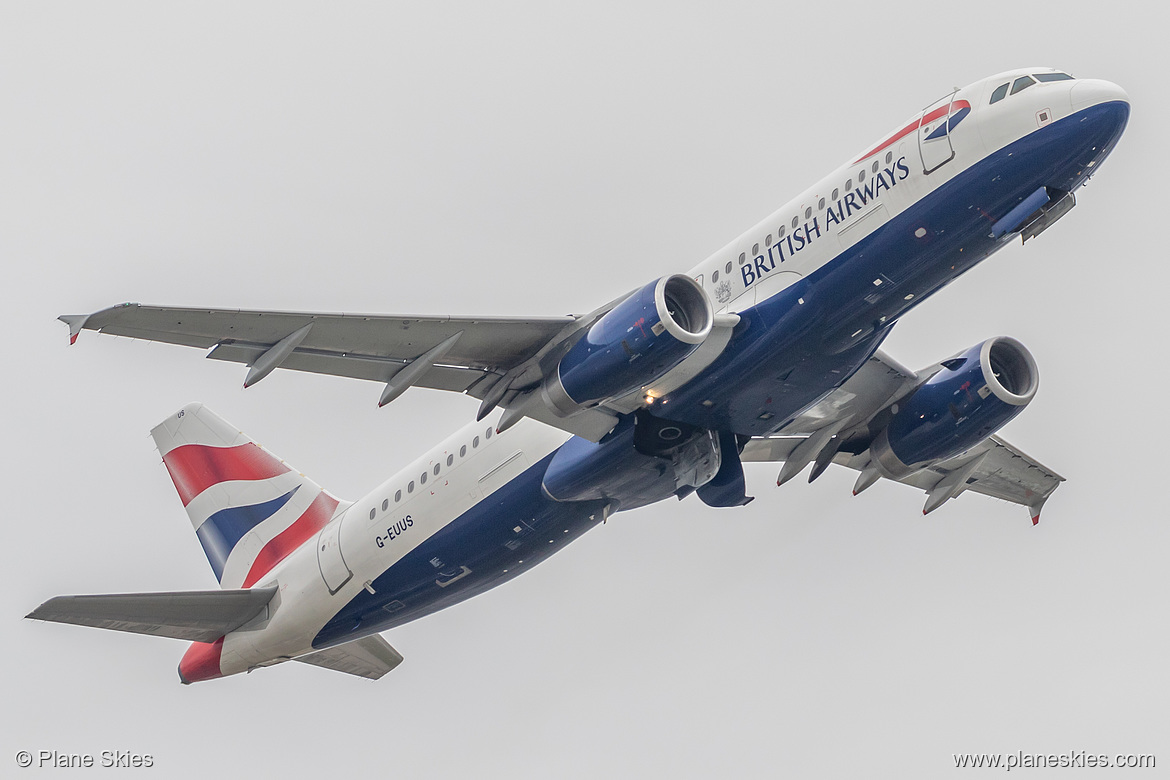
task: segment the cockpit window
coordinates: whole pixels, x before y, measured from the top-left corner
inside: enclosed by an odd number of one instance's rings
[[[1073,80],[1073,77],[1067,74],[1059,72],[1051,73],[1033,74],[1033,77],[1040,82],[1051,82],[1067,80]]]
[[[1012,83],[1011,94],[1013,95],[1037,83],[1029,76],[1023,76],[1017,79]]]
[[[1003,99],[1007,94],[1008,89],[1010,85],[1009,83],[1005,83],[994,90],[990,99],[990,104],[993,104]]]

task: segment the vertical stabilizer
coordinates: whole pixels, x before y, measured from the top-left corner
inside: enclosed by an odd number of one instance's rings
[[[222,588],[250,588],[284,558],[320,531],[336,513],[341,502],[198,402],[184,407],[151,430],[153,437],[206,556]]]

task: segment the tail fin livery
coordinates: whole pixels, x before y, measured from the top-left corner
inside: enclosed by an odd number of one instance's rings
[[[212,568],[223,588],[250,588],[284,558],[316,534],[336,513],[341,501],[267,451],[198,402],[184,407],[154,428],[151,433]]]

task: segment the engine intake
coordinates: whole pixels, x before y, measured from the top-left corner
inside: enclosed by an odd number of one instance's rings
[[[942,363],[942,369],[924,383],[898,408],[887,426],[878,435],[870,447],[871,455],[888,477],[900,478],[928,464],[956,456],[976,445],[1001,428],[1024,409],[1035,395],[1040,380],[1034,358],[1019,341],[1005,336],[989,339]]]
[[[656,380],[676,366],[702,344],[713,328],[714,312],[708,296],[694,280],[685,275],[672,275],[652,282],[622,301],[593,324],[559,361],[556,373],[545,385],[545,394],[552,405],[566,414],[580,407],[627,395]]]

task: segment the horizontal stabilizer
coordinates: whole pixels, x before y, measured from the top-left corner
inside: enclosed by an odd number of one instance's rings
[[[212,642],[248,622],[265,610],[278,589],[274,587],[244,590],[188,591],[184,592],[61,596],[50,599],[29,614],[27,618],[203,642]]]
[[[376,680],[395,668],[403,661],[403,656],[379,635],[372,635],[365,638],[296,658],[297,661],[369,679]]]

